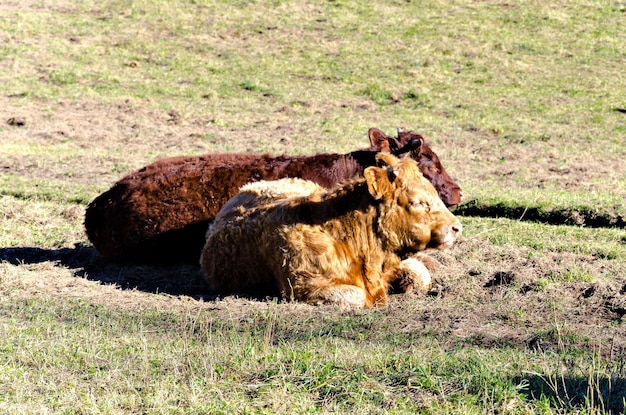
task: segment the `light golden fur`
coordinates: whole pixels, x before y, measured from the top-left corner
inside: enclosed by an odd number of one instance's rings
[[[440,200],[434,188],[422,175],[413,159],[399,159],[387,154],[376,156],[383,167],[368,167],[361,178],[327,191],[313,184],[300,188],[299,182],[255,184],[245,188],[222,208],[207,233],[200,261],[207,281],[215,291],[223,293],[276,293],[283,297],[313,304],[330,303],[345,307],[379,306],[386,303],[388,291],[392,285],[402,292],[429,289],[430,277],[427,269],[415,254],[427,248],[443,249],[452,245],[461,231],[461,225]]]

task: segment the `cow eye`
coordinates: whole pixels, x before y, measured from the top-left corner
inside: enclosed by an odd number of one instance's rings
[[[410,200],[409,203],[410,208],[415,209],[424,210],[428,212],[429,210],[430,212],[430,206],[422,201],[418,200]]]

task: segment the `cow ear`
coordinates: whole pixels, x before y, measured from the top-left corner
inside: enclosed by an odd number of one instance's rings
[[[408,151],[414,151],[415,153],[419,152],[419,150],[423,143],[424,139],[421,135],[413,132],[410,132],[410,138],[407,143],[406,146]]]
[[[389,198],[392,194],[394,187],[390,178],[393,174],[390,168],[372,167],[365,168],[364,174],[367,184],[369,193],[377,200]]]
[[[396,140],[398,144],[397,146],[397,150],[392,149],[392,153],[397,156],[405,154],[409,152],[416,154],[420,152],[420,148],[424,140],[422,136],[412,131],[408,131],[404,132],[400,131],[398,133],[398,137]]]
[[[370,142],[372,150],[379,152],[383,152],[390,153],[391,151],[390,142],[390,138],[384,132],[377,128],[370,128],[368,132]]]
[[[396,165],[399,161],[396,157],[391,154],[387,153],[379,153],[376,155],[376,159],[378,166],[382,167],[389,166],[387,167],[392,167]]]

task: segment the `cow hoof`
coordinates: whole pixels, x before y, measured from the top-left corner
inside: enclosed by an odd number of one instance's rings
[[[416,258],[409,258],[402,261],[400,267],[406,274],[403,282],[400,287],[406,292],[419,291],[428,291],[432,286],[432,279],[429,271],[425,264]]]

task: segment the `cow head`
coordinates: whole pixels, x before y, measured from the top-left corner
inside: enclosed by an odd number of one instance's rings
[[[398,159],[389,153],[379,153],[376,157],[380,167],[367,167],[364,172],[370,194],[379,201],[378,231],[387,248],[402,255],[413,253],[428,248],[444,249],[451,247],[462,231],[462,225],[443,203],[433,186],[421,173],[416,162],[411,158]]]
[[[433,185],[437,191],[442,201],[450,208],[454,208],[461,203],[463,197],[462,190],[454,180],[445,170],[438,157],[424,140],[422,136],[412,131],[402,131],[398,130],[398,138],[388,136],[383,132],[376,128],[370,128],[369,132],[369,136],[371,147],[377,151],[389,153],[399,156],[406,154],[417,161],[419,168],[422,173]]]

